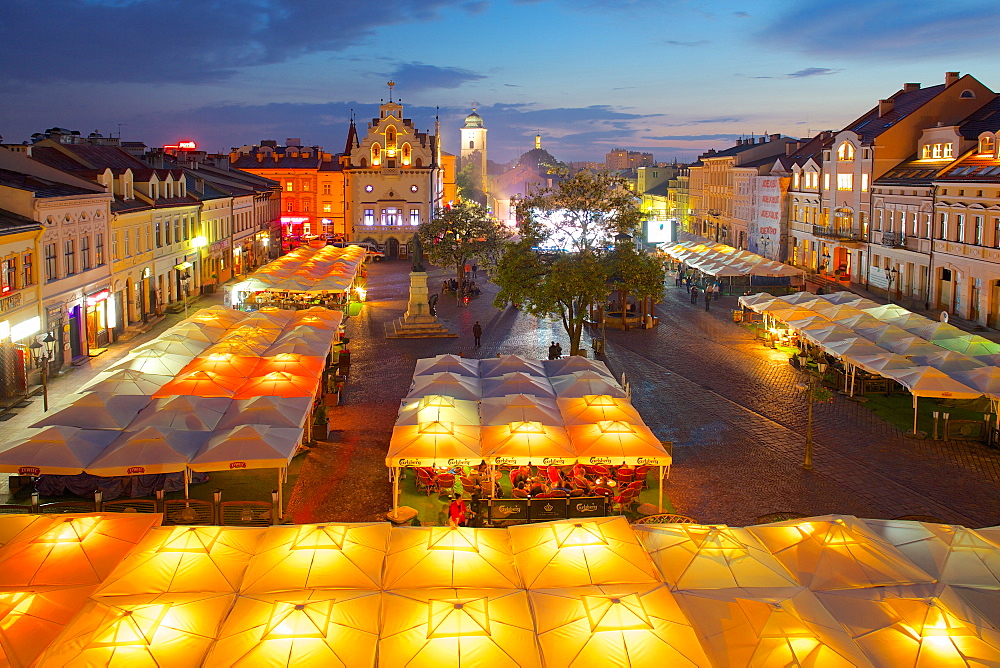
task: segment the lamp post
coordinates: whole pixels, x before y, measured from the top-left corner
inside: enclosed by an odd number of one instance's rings
[[[897,267],[893,266],[893,267],[885,269],[885,272],[887,280],[887,299],[889,303],[892,303],[892,296],[893,284],[898,282],[898,277],[899,271]]]
[[[54,356],[55,342],[56,340],[52,333],[48,332],[40,342],[37,338],[29,345],[30,355],[35,367],[41,369],[43,394],[43,411],[47,413],[48,409],[47,378],[49,365]]]
[[[807,420],[805,450],[802,468],[812,471],[813,465],[812,461],[813,449],[813,404],[816,399],[816,387],[817,379],[821,379],[825,373],[828,365],[823,362],[817,362],[817,372],[813,372],[806,367],[809,359],[806,355],[799,356],[800,367],[808,376],[808,386],[798,386],[806,391],[807,405]]]

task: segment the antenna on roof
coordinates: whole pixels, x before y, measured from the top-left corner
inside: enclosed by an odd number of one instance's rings
[[[119,140],[121,140],[121,129],[123,125],[128,125],[124,123],[117,123],[119,133],[118,136]]]
[[[395,85],[394,81],[391,80],[387,82],[387,85],[389,89],[389,102],[392,103],[393,101],[392,97],[393,89]]]

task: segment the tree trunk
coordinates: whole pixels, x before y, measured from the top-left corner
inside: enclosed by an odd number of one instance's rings
[[[461,307],[463,305],[464,283],[464,267],[465,263],[464,259],[460,259],[458,263],[456,272],[457,276],[457,280],[456,301],[457,305]]]

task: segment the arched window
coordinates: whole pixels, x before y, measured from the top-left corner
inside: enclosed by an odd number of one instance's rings
[[[401,150],[401,154],[402,162],[403,166],[409,166],[411,161],[411,147],[409,143],[404,143]]]
[[[469,149],[474,149],[474,140],[470,140],[469,143]]]
[[[362,157],[361,160],[361,166],[362,168],[366,168],[368,166],[368,162],[367,158]]]
[[[379,144],[376,143],[371,146],[371,160],[373,166],[377,166],[381,164],[381,148]]]
[[[385,137],[386,135],[386,148],[395,148],[396,144],[396,132],[394,126],[389,126],[386,130]]]
[[[838,160],[845,161],[850,161],[854,159],[855,153],[855,149],[853,145],[845,141],[838,147]]]
[[[974,91],[970,89],[965,89],[960,95],[960,99],[976,99],[976,95]]]

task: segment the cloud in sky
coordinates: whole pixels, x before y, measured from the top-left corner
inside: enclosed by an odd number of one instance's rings
[[[644,137],[644,139],[650,140],[667,141],[705,141],[728,140],[734,141],[743,136],[738,134],[703,134],[701,135],[668,135]]]
[[[735,123],[742,122],[743,119],[734,117],[710,117],[712,118],[697,119],[681,123],[676,123],[674,124],[680,126],[724,123]]]
[[[814,0],[804,3],[796,3],[757,33],[757,42],[773,46],[778,40],[785,47],[809,54],[869,60],[873,54],[892,59],[935,58],[944,55],[981,54],[985,43],[969,37],[975,35],[994,34],[1000,25],[1000,5],[993,0],[955,0],[939,3],[898,0]]]
[[[406,81],[407,89],[414,91],[441,88],[457,88],[465,83],[486,78],[485,75],[479,74],[466,69],[454,67],[440,67],[417,62],[398,64],[392,72],[387,75],[395,80]]]
[[[663,40],[658,43],[666,45],[685,47],[695,47],[705,45],[710,42],[707,40],[688,41],[670,40]]]
[[[242,68],[285,62],[307,54],[340,51],[367,40],[376,29],[387,25],[421,23],[437,17],[440,10],[456,11],[450,0],[398,0],[389,11],[374,11],[368,3],[321,0],[256,0],[250,3],[245,0],[103,0],[3,0],[4,39],[0,41],[1,80],[41,83],[56,81],[208,83],[228,79]],[[483,4],[474,2],[461,5],[464,11],[482,11]]]
[[[840,69],[822,68],[818,67],[808,67],[786,75],[789,78],[802,78],[835,74],[841,71]]]

